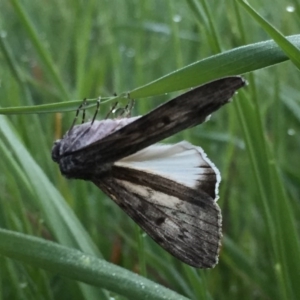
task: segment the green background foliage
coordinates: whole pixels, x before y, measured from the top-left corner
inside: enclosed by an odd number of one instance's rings
[[[203,0],[169,1],[153,0],[25,1],[0,1],[0,115],[0,217],[0,299],[170,299],[298,299],[300,293],[299,196],[300,192],[299,125],[300,121],[299,80],[299,28],[300,6],[287,1],[250,1],[256,11],[243,1],[207,1]],[[98,118],[105,116],[116,98],[125,106],[127,92],[137,100],[133,111],[134,115],[143,114],[175,95],[175,91],[189,88],[220,77],[243,74],[250,84],[234,97],[234,101],[214,114],[209,122],[171,137],[167,142],[175,142],[184,139],[196,145],[201,145],[223,174],[219,201],[223,216],[223,244],[218,265],[213,270],[197,270],[181,263],[163,250],[148,237],[109,199],[91,183],[82,181],[68,181],[60,175],[57,165],[51,161],[51,148],[54,140],[60,138],[72,122],[76,108],[85,96],[93,107],[98,96],[104,97]],[[93,117],[94,109],[88,109],[87,118]],[[280,33],[287,36],[293,35],[286,40]]]

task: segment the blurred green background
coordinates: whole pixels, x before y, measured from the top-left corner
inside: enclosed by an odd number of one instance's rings
[[[201,0],[171,1],[152,0],[24,1],[0,1],[0,102],[1,108],[21,107],[17,113],[26,113],[26,107],[44,104],[53,104],[52,108],[47,106],[44,114],[9,114],[0,118],[0,299],[127,299],[180,299],[180,295],[193,299],[300,299],[300,251],[299,240],[300,130],[299,71],[294,66],[273,42],[254,44],[272,39],[239,1],[205,1]],[[243,73],[250,84],[236,95],[233,102],[214,114],[209,122],[170,138],[167,142],[174,142],[184,139],[203,148],[221,171],[222,179],[219,203],[222,209],[224,238],[218,266],[211,270],[197,270],[183,264],[164,251],[148,237],[109,199],[91,183],[82,181],[69,181],[61,176],[50,155],[53,142],[68,129],[74,117],[74,109],[83,98],[109,97],[142,87],[131,94],[137,99],[133,115],[143,114],[175,95],[169,92],[191,87],[219,77]],[[257,12],[285,35],[299,34],[300,9],[298,1],[250,1]],[[138,273],[152,281],[137,286],[124,280],[130,276],[121,268],[118,275],[106,266],[81,265],[71,248],[80,250],[94,257],[99,264],[102,258],[130,271]],[[98,119],[105,116],[113,102],[103,103]],[[69,248],[66,256],[49,241],[54,241]],[[299,46],[300,36],[294,36],[292,41]],[[73,111],[60,113],[63,105]],[[90,119],[95,109],[89,109],[87,114]],[[146,85],[163,76],[167,77],[155,83]],[[79,272],[75,274],[73,267],[77,263]],[[185,68],[176,75],[169,73]],[[31,239],[32,235],[47,241]],[[214,55],[227,51],[222,57]],[[201,61],[189,68],[183,67]],[[0,114],[10,112],[0,109]],[[165,290],[164,286],[177,293]],[[58,113],[49,112],[54,108]]]

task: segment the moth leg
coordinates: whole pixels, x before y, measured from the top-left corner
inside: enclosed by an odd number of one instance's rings
[[[82,103],[80,105],[76,111],[76,114],[72,124],[69,130],[70,133],[73,128],[78,118],[79,113],[82,108],[87,104],[87,100],[88,99],[84,98]],[[82,123],[84,123],[85,115],[85,109],[83,109],[83,112]]]
[[[133,108],[135,104],[135,100],[130,97],[130,93],[127,93],[127,97],[129,100],[126,106],[125,107],[124,111],[122,115],[124,117],[131,117],[131,113]]]
[[[114,104],[109,111],[105,118],[106,119],[108,119],[110,115],[111,114],[116,112],[116,108],[118,104],[118,102],[115,102]]]
[[[126,118],[131,116],[131,112],[135,102],[133,99],[130,99],[130,100],[125,107],[121,107],[115,110],[113,113],[117,115],[116,118]]]
[[[134,99],[130,99],[129,103],[125,106],[125,110],[124,115],[126,117],[131,117],[131,113],[133,108],[135,104],[135,100]]]
[[[94,122],[99,111],[101,99],[101,97],[99,97],[97,101],[97,105],[96,110],[93,117],[91,124],[92,126]]]
[[[113,113],[117,116],[114,118],[122,118],[124,114],[125,110],[125,109],[124,107],[121,107],[117,108]]]

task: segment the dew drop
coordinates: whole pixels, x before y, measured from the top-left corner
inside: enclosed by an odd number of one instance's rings
[[[127,48],[126,55],[127,57],[131,57],[130,58],[135,56],[135,54],[136,54],[134,49],[133,48],[129,48],[128,50]]]
[[[289,130],[288,128],[287,134],[291,136],[295,135],[296,131],[294,129],[290,128]]]
[[[20,288],[23,289],[27,287],[28,285],[28,283],[27,282],[23,282],[19,284]]]
[[[6,38],[7,36],[7,32],[3,30],[1,32],[0,30],[0,34],[1,38]]]
[[[293,5],[289,5],[286,7],[286,11],[291,13],[295,11],[295,7]]]
[[[179,15],[174,15],[173,17],[173,21],[177,23],[181,21],[182,19],[183,18]]]

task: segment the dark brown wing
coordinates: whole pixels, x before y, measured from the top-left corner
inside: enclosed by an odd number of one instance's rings
[[[212,268],[217,262],[221,236],[221,216],[219,207],[211,196],[200,189],[194,189],[177,183],[159,175],[151,174],[138,170],[120,167],[113,167],[111,176],[106,177],[99,179],[94,178],[92,181],[111,198],[143,229],[161,246],[170,253],[182,261],[194,267],[201,268]]]
[[[78,155],[78,160],[82,164],[86,163],[97,164],[113,162],[132,154],[159,141],[187,128],[195,126],[204,122],[209,115],[228,102],[229,100],[237,90],[245,85],[244,79],[240,77],[229,77],[214,81],[196,88],[160,106],[149,113],[117,131],[100,140],[77,151],[65,155],[72,155],[76,160]],[[90,154],[82,156],[81,152],[88,152]]]

